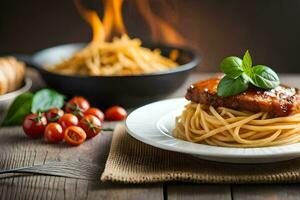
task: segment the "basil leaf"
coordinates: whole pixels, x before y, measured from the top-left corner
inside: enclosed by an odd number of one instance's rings
[[[223,77],[219,83],[217,88],[217,92],[218,96],[226,97],[235,95],[240,93],[244,91],[248,88],[248,81],[246,80],[241,76],[235,79],[233,79],[226,75],[226,76]]]
[[[2,124],[4,126],[9,126],[18,125],[22,124],[23,120],[26,115],[30,113],[32,104],[33,94],[29,92],[23,94],[18,96],[11,105]]]
[[[222,60],[221,64],[220,65],[222,71],[229,77],[234,79],[238,77],[243,73],[242,60],[239,58],[234,56],[230,56]]]
[[[244,81],[251,83],[252,79],[248,74],[244,73],[240,76],[244,79]]]
[[[34,113],[46,111],[52,108],[62,108],[64,104],[64,99],[65,97],[61,94],[53,90],[47,89],[42,89],[35,94],[33,98],[31,112]]]
[[[250,54],[248,50],[247,50],[244,55],[243,58],[242,64],[244,69],[249,76],[250,74],[248,73],[252,70],[250,70],[252,66],[252,59]]]
[[[272,89],[278,86],[280,83],[278,75],[270,68],[266,66],[262,65],[257,65],[252,68],[253,74],[251,83],[256,86],[260,88],[267,89]]]

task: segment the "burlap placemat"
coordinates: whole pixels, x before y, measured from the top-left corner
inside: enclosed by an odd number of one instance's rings
[[[252,183],[276,183],[299,182],[300,178],[300,159],[293,160],[268,164],[228,164],[202,160],[189,155],[168,151],[162,150],[140,142],[132,137],[127,133],[123,125],[117,126],[113,136],[110,152],[106,164],[105,169],[101,177],[101,181],[109,181],[125,183],[150,183],[170,181],[178,181],[204,183],[231,183],[235,184]]]

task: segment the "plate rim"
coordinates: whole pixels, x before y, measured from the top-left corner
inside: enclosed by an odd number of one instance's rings
[[[264,158],[266,157],[271,158],[283,156],[291,156],[300,155],[300,143],[278,146],[267,147],[245,148],[221,147],[203,144],[194,143],[182,140],[173,137],[169,137],[173,140],[182,144],[188,144],[199,145],[202,149],[205,148],[213,149],[215,151],[219,151],[219,153],[212,152],[208,150],[203,152],[198,150],[175,147],[170,145],[159,143],[148,138],[143,137],[139,134],[135,133],[135,131],[131,130],[130,124],[130,120],[139,112],[145,108],[157,105],[161,103],[171,101],[169,102],[178,101],[184,101],[189,102],[185,98],[179,97],[181,98],[175,98],[162,100],[147,104],[136,109],[130,113],[125,122],[126,131],[133,137],[138,140],[144,143],[161,149],[188,154],[207,157],[221,158]],[[155,128],[157,129],[156,131],[160,132],[157,127],[157,122],[164,116],[160,116],[160,118],[156,119]],[[257,150],[260,153],[252,153]],[[232,154],[232,150],[236,150],[234,152]],[[165,135],[162,132],[161,135]],[[231,152],[228,153],[229,149]]]
[[[16,90],[2,95],[0,95],[0,102],[4,102],[13,99],[11,98],[15,98],[19,95],[29,91],[31,89],[32,85],[33,82],[31,78],[27,77],[25,77],[23,82],[24,82],[22,86]]]

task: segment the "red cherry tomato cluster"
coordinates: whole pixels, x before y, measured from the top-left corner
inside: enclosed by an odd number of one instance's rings
[[[26,116],[23,122],[23,129],[26,134],[32,138],[36,138],[40,137],[44,135],[46,141],[53,143],[57,143],[63,141],[71,145],[78,145],[82,143],[87,139],[92,138],[99,134],[102,129],[102,123],[104,120],[115,121],[119,121],[123,120],[127,117],[127,113],[125,109],[119,106],[112,106],[106,110],[105,115],[99,108],[90,107],[90,104],[84,97],[76,96],[69,100],[66,104],[64,110],[56,108],[53,108],[44,113],[30,114]]]

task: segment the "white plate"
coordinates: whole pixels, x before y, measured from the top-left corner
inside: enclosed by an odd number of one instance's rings
[[[179,115],[183,109],[184,105],[188,103],[184,98],[178,98],[176,99],[171,99],[152,103],[137,109],[129,115],[126,121],[126,127],[129,134],[140,141],[158,148],[189,154],[203,159],[223,162],[236,163],[263,163],[280,161],[292,159],[300,157],[300,143],[289,145],[273,147],[253,148],[237,148],[219,147],[189,142],[177,139],[172,136],[172,131],[175,125],[175,117]]]

